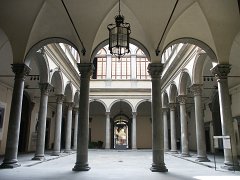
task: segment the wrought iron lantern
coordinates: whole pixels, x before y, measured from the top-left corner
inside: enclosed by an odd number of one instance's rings
[[[111,54],[114,55],[120,60],[121,57],[130,52],[129,47],[129,37],[131,32],[130,25],[129,23],[125,23],[124,20],[124,16],[120,14],[121,11],[120,6],[120,0],[119,0],[119,14],[115,16],[115,24],[109,24],[107,27],[109,31],[109,49]]]

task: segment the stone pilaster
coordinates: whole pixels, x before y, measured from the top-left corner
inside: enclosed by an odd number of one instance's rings
[[[22,103],[24,86],[25,76],[28,75],[31,69],[27,66],[24,64],[12,64],[12,70],[15,74],[15,78],[14,83],[12,98],[10,114],[9,121],[7,139],[5,151],[5,154],[3,162],[0,167],[1,168],[14,168],[20,166],[17,159],[18,151],[19,134],[20,130],[21,115],[22,109]]]
[[[181,156],[189,156],[189,151],[188,134],[187,118],[186,115],[187,117],[186,111],[186,101],[187,97],[184,95],[179,95],[177,98],[179,102],[180,106],[180,113],[181,129]]]
[[[170,115],[170,126],[171,142],[171,150],[169,150],[173,153],[177,153],[177,149],[176,134],[176,122],[175,118],[176,104],[174,103],[169,103]]]
[[[161,89],[161,75],[163,68],[163,64],[159,63],[150,63],[148,67],[148,71],[151,76],[152,86],[152,141],[153,161],[151,169],[151,171],[156,172],[167,172],[168,170],[165,165],[164,158],[164,130],[162,114]]]
[[[38,116],[38,121],[37,136],[36,149],[35,156],[31,159],[34,160],[44,160],[45,158],[44,154],[45,146],[45,141],[46,123],[47,113],[48,95],[49,93],[52,88],[52,86],[48,83],[40,83],[39,85],[41,93],[40,102],[40,104]]]
[[[232,154],[230,149],[224,149],[224,159],[225,168],[232,170],[233,170],[233,163],[235,167],[235,169],[239,169],[239,164],[238,162],[237,155],[236,138],[234,132],[232,120],[232,113],[231,109],[229,92],[228,83],[228,79],[227,75],[229,74],[231,67],[231,65],[227,64],[219,64],[214,67],[211,70],[214,76],[216,77],[218,85],[219,102],[220,108],[220,112],[222,128],[222,135],[225,136],[229,136],[231,137],[232,149]]]
[[[206,162],[209,161],[207,157],[206,150],[205,134],[204,123],[203,113],[202,106],[201,98],[202,96],[202,84],[193,84],[191,87],[191,91],[192,91],[194,95],[195,113],[196,129],[197,147],[197,157],[196,161],[202,162]]]
[[[90,168],[88,164],[88,150],[89,130],[89,89],[90,77],[92,74],[93,69],[93,65],[91,63],[87,63],[83,64],[79,63],[78,68],[80,72],[81,77],[80,78],[80,88],[79,107],[79,111],[78,132],[77,153],[77,158],[73,171],[88,171]]]
[[[54,156],[58,156],[60,155],[61,143],[61,133],[62,117],[62,105],[64,100],[64,96],[63,94],[59,94],[57,95],[56,96],[56,111],[55,124],[54,141],[54,145],[52,155]]]

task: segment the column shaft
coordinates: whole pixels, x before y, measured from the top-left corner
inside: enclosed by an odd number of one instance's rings
[[[56,110],[55,127],[55,131],[54,135],[55,133],[54,140],[54,146],[53,150],[52,155],[59,156],[61,147],[61,133],[62,117],[62,104],[64,99],[64,95],[57,95],[57,101],[56,99],[57,105]]]
[[[175,112],[175,104],[173,103],[169,103],[170,113],[170,120],[171,136],[171,152],[173,153],[177,153],[177,149],[176,138],[176,127]]]
[[[151,76],[152,86],[152,137],[152,141],[153,161],[151,171],[156,172],[167,172],[168,170],[165,165],[164,160],[164,131],[162,115],[162,110],[161,105],[162,107],[161,96],[161,75],[163,67],[164,66],[160,63],[150,63],[148,67],[148,71]]]
[[[224,159],[225,159],[224,163],[226,166],[224,167],[231,170],[233,169],[233,165],[234,163],[235,169],[238,168],[239,170],[239,165],[237,155],[236,139],[233,126],[232,115],[231,109],[229,92],[228,85],[228,81],[227,76],[230,71],[230,65],[228,64],[219,64],[217,65],[211,69],[212,73],[216,76],[218,85],[219,97],[220,112],[222,128],[222,135],[225,136],[231,136],[231,140],[232,152],[231,149],[224,149]]]
[[[132,149],[136,149],[137,148],[136,143],[136,112],[133,112],[132,115]]]
[[[24,85],[25,75],[26,75],[30,72],[30,68],[24,64],[13,64],[12,67],[13,72],[15,73],[15,77],[13,90],[11,106],[9,121],[7,139],[5,151],[5,154],[3,162],[0,167],[1,168],[12,168],[20,166],[18,163],[17,157],[18,151],[18,144],[19,140],[20,124],[21,120],[22,104]]]
[[[73,102],[69,102],[68,105],[67,120],[66,125],[66,129],[65,144],[65,151],[63,152],[67,153],[71,152],[71,142],[72,126],[72,116]]]
[[[185,102],[186,100],[186,96],[182,95],[181,95],[177,97],[179,98],[178,99],[180,103],[180,113],[181,129],[181,156],[189,156],[189,149],[188,145],[189,147],[188,138],[188,132],[186,112],[186,106]]]
[[[46,83],[41,83],[39,84],[41,92],[40,103],[39,111],[38,116],[38,121],[37,136],[36,149],[35,156],[31,159],[34,160],[44,160],[45,158],[44,154],[45,146],[45,142],[46,124],[47,113],[48,95],[49,91],[52,87],[50,84]]]
[[[169,145],[168,138],[168,127],[167,112],[167,108],[162,108],[163,112],[163,116],[164,126],[164,149],[165,151],[169,151],[169,146],[168,143]]]
[[[111,140],[110,135],[110,112],[106,112],[106,138],[105,142],[106,140],[105,149],[110,149],[110,138]]]
[[[77,153],[77,157],[75,165],[73,169],[73,171],[88,171],[90,168],[88,164],[88,151],[89,131],[89,89],[90,77],[92,73],[93,67],[93,66],[94,65],[85,63],[86,64],[78,64],[78,68],[80,72],[81,76],[80,81],[80,88],[79,109],[79,113],[78,128],[78,132]]]
[[[72,149],[76,150],[77,148],[77,140],[78,126],[78,108],[75,108],[75,115],[74,130],[74,148]]]
[[[191,88],[194,94],[195,114],[196,126],[196,130],[197,148],[197,157],[196,161],[203,162],[209,161],[207,157],[206,150],[205,133],[204,124],[204,120],[203,115],[201,98],[202,90],[202,85],[198,84],[194,84]]]

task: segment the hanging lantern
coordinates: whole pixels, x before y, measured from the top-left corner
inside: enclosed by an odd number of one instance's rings
[[[115,16],[115,24],[109,24],[107,27],[109,31],[109,49],[111,54],[116,56],[119,59],[125,55],[126,54],[130,52],[129,47],[129,41],[130,37],[129,37],[131,32],[130,25],[129,23],[124,23],[124,16],[120,14],[121,10],[120,9],[120,0],[119,1],[119,14]]]

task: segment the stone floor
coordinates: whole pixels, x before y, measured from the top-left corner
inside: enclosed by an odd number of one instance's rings
[[[19,155],[19,161],[22,166],[14,169],[0,169],[0,180],[12,180],[16,179],[21,180],[38,180],[42,179],[47,180],[96,180],[120,179],[129,180],[127,179],[136,180],[160,180],[158,179],[167,180],[214,180],[212,179],[221,180],[235,180],[240,179],[240,172],[227,171],[220,168],[223,162],[223,157],[217,157],[217,170],[214,169],[214,162],[202,163],[200,164],[195,162],[196,155],[191,153],[191,157],[183,158],[177,154],[166,153],[165,158],[165,162],[169,172],[165,173],[153,172],[149,170],[152,160],[152,155],[150,150],[128,150],[124,151],[108,150],[89,150],[89,164],[92,170],[85,172],[72,172],[76,158],[76,153],[68,154],[62,154],[61,157],[54,157],[47,154],[46,156],[46,160],[42,162],[38,161],[30,161],[34,154],[29,154]],[[208,156],[212,160],[213,156]],[[2,163],[2,158],[0,158],[0,159]]]

